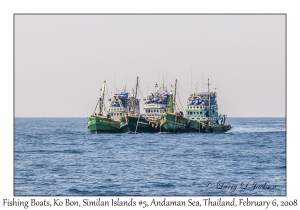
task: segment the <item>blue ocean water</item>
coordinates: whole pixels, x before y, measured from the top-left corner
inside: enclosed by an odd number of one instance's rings
[[[254,195],[286,195],[286,118],[228,118],[227,122],[233,126],[232,130],[224,134],[202,134],[197,133],[163,134],[89,134],[86,118],[15,118],[14,149],[14,196],[29,195],[33,196],[42,195],[115,196],[130,196],[139,195],[146,196],[183,195],[187,196]]]

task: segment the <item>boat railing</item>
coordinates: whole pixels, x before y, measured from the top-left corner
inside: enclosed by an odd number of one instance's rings
[[[192,110],[197,109],[203,109],[201,110],[209,109],[209,107],[210,106],[188,106],[187,110],[189,110],[194,109]],[[210,108],[213,109],[215,109],[219,107],[216,105],[212,105]]]
[[[108,109],[110,110],[108,111],[123,111],[126,109],[122,107],[112,107]]]

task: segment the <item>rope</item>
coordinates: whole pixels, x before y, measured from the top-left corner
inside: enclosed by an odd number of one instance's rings
[[[186,94],[190,94],[189,93],[185,91],[183,87],[179,84],[177,85],[180,86],[180,87]],[[181,82],[182,82],[182,81],[181,80]],[[190,85],[190,84],[189,83],[189,85]]]
[[[177,115],[175,115],[174,128],[174,132],[175,134],[175,129],[176,125]]]
[[[94,111],[93,114],[95,113],[100,100],[99,99],[97,103]]]
[[[140,117],[140,113],[138,119],[138,120],[136,124],[135,134],[136,134],[137,128],[139,121]]]
[[[181,95],[182,98],[182,95],[179,89],[178,89],[178,92],[179,94],[178,94],[178,100],[179,100],[180,104],[181,107],[180,108],[181,108],[181,110],[184,110],[182,103],[181,103],[180,96],[179,95]],[[179,107],[178,107],[179,108]],[[180,110],[180,109],[179,109]]]
[[[127,117],[125,117],[125,121],[127,125],[128,129],[128,132],[130,132],[129,125],[128,126],[128,121],[129,121]]]

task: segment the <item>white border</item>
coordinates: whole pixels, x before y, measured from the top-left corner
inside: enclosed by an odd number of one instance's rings
[[[288,57],[287,62],[287,88],[288,92],[287,97],[287,157],[288,161],[287,168],[287,197],[251,197],[255,200],[293,200],[299,198],[300,183],[297,179],[299,177],[299,141],[296,137],[296,131],[298,124],[296,120],[298,107],[297,93],[298,77],[300,48],[299,44],[300,40],[299,28],[300,24],[299,7],[296,1],[264,1],[260,0],[250,1],[224,1],[220,0],[216,1],[146,1],[95,1],[90,0],[82,1],[64,1],[60,0],[44,1],[33,0],[29,1],[20,1],[22,0],[8,1],[5,0],[0,2],[1,13],[0,24],[1,28],[0,39],[0,53],[1,57],[0,62],[1,67],[0,76],[0,96],[1,100],[0,111],[1,144],[0,151],[1,157],[0,184],[1,188],[0,193],[1,209],[7,209],[2,206],[4,198],[13,199],[13,14],[16,13],[154,13],[255,13],[287,13],[287,53]],[[29,200],[30,197],[19,198]],[[76,197],[77,201],[83,199]],[[37,199],[43,200],[41,196]]]

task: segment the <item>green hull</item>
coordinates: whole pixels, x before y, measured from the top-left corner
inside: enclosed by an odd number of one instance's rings
[[[148,120],[142,117],[135,116],[132,116],[128,117],[128,124],[130,132],[143,133],[150,133],[159,132],[158,127],[157,129],[153,128],[152,127]]]
[[[218,124],[214,123],[216,124],[207,125],[206,123],[205,128],[208,128],[204,130],[204,132],[211,133],[224,133],[230,130],[231,128],[231,126],[226,124]]]
[[[108,118],[103,116],[98,116],[94,117],[88,117],[88,127],[91,133],[121,133],[121,123]]]
[[[190,132],[194,132],[209,133],[223,133],[229,131],[231,128],[231,126],[229,125],[220,124],[216,123],[203,122],[192,120],[190,120],[189,124],[189,128]]]
[[[189,120],[183,117],[183,116],[172,114],[174,113],[163,113],[160,120],[160,131],[163,132],[170,132],[174,133],[183,132],[189,132],[189,130],[187,126]]]
[[[203,127],[201,123],[198,121],[190,120],[189,119],[187,128],[189,132],[203,132]]]

